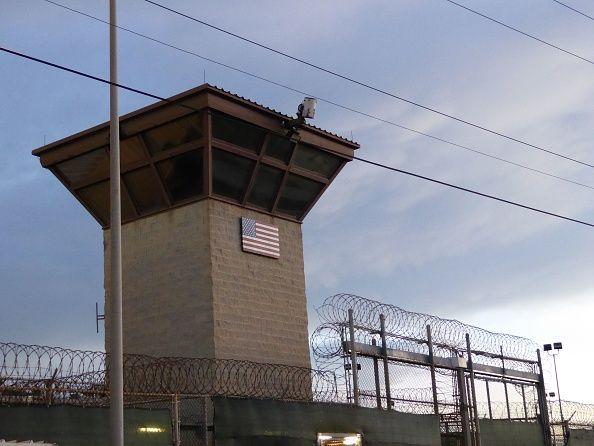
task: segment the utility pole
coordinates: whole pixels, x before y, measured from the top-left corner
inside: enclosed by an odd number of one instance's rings
[[[561,421],[562,433],[563,431],[564,444],[566,444],[568,432],[567,433],[566,428],[565,421],[562,406],[562,398],[561,400],[559,381],[557,370],[556,360],[556,356],[560,351],[563,347],[562,342],[556,342],[552,344],[544,344],[543,348],[549,355],[553,356],[554,367],[555,375],[557,390],[557,395],[559,406],[560,415]],[[555,350],[555,352],[552,351]]]
[[[120,159],[120,136],[119,127],[117,75],[117,7],[116,0],[110,0],[110,144],[110,300],[110,313],[109,317],[110,327],[109,378],[110,400],[110,430],[111,446],[124,446],[123,381],[122,288],[121,223]]]
[[[557,390],[557,394],[559,406],[560,415],[562,427],[562,429],[565,439],[566,433],[566,428],[565,423],[562,406],[562,401],[560,391],[558,375],[557,371],[556,358],[556,354],[552,354],[553,357],[555,374]]]

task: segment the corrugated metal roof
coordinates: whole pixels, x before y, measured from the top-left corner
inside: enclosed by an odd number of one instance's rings
[[[292,119],[293,116],[288,115],[270,107],[264,105],[245,97],[238,94],[225,89],[216,85],[207,83],[203,84],[210,88],[218,91],[235,97],[252,104],[260,108],[276,114],[286,119]],[[317,130],[325,133],[334,137],[339,138],[343,140],[352,144],[358,144],[357,142],[351,139],[345,137],[336,133],[326,130],[314,125],[307,123],[305,127]]]

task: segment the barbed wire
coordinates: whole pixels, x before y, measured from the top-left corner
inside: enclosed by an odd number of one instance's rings
[[[533,341],[522,337],[500,333],[496,333],[452,319],[446,319],[427,314],[407,311],[396,306],[350,294],[338,294],[327,298],[316,310],[321,322],[312,337],[312,349],[316,358],[328,359],[340,354],[341,348],[341,329],[348,323],[348,310],[353,309],[354,323],[360,332],[368,332],[367,336],[378,331],[381,313],[385,316],[386,332],[392,343],[406,346],[413,351],[423,348],[426,342],[426,327],[430,324],[434,345],[437,350],[444,349],[453,352],[466,351],[465,334],[469,334],[472,341],[472,349],[492,355],[500,355],[502,350],[506,356],[535,361],[538,345]]]
[[[583,403],[572,401],[562,400],[563,419],[569,426],[582,427],[590,427],[594,428],[594,404]],[[561,424],[562,420],[558,400],[549,401],[549,409],[551,413],[551,423]]]
[[[124,358],[124,390],[128,393],[188,394],[210,396],[235,396],[287,400],[322,401],[335,402],[338,398],[335,376],[332,372],[279,364],[260,363],[243,360],[200,358],[156,357],[126,354]],[[85,395],[108,390],[108,371],[109,357],[105,352],[82,351],[53,347],[7,343],[0,343],[0,390],[18,392],[23,388],[43,396],[50,389],[65,389]]]

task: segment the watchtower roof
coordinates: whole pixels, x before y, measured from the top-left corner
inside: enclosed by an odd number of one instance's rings
[[[122,206],[122,222],[126,223],[152,214],[207,198],[224,201],[300,223],[346,163],[352,159],[359,144],[306,123],[290,138],[283,124],[292,117],[216,87],[205,84],[120,117]],[[34,150],[33,154],[39,157],[42,165],[51,171],[105,229],[109,224],[109,122],[99,125]]]

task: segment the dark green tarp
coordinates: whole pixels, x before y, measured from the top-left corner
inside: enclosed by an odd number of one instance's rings
[[[544,446],[544,437],[542,428],[539,422],[531,422],[480,419],[481,446]]]
[[[578,429],[569,429],[569,446],[594,446],[594,430]]]
[[[441,446],[438,418],[432,415],[418,415],[389,411],[356,407],[338,404],[286,402],[267,400],[256,400],[225,398],[214,398],[214,419],[216,446],[243,446],[247,445],[270,446],[311,446],[316,444],[317,434],[323,432],[346,433],[363,433],[365,446]]]
[[[14,407],[0,407],[0,439],[11,440],[32,440],[58,444],[58,446],[109,446],[109,408],[87,408],[72,406],[53,406],[49,407],[35,406],[16,406]],[[126,446],[171,446],[171,418],[168,410],[125,409],[125,440]],[[162,429],[162,432],[150,433],[143,433],[138,430],[143,427],[153,427]]]

